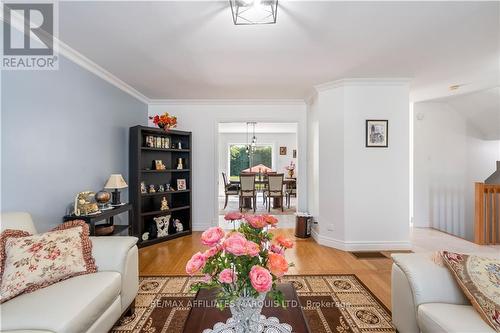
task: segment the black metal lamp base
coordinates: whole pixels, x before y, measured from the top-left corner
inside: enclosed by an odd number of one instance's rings
[[[111,205],[113,206],[117,206],[121,205],[120,198],[120,193],[118,189],[116,189],[110,194],[112,194],[112,198]]]

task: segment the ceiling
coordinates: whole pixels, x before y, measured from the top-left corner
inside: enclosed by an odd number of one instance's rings
[[[59,2],[59,38],[66,43],[151,99],[276,98],[305,98],[314,85],[348,77],[412,77],[411,90],[417,96],[433,97],[431,91],[448,91],[448,85],[461,84],[468,87],[499,82],[499,2],[348,2],[280,1],[276,25],[240,26],[233,25],[228,1],[140,2],[78,2]]]
[[[267,123],[257,122],[255,128],[255,133],[274,133],[272,134],[281,133],[297,133],[297,123]],[[246,133],[247,131],[247,124],[243,122],[236,123],[219,123],[218,128],[220,133]],[[250,126],[248,129],[251,133],[253,131],[253,127]]]
[[[443,100],[460,113],[478,130],[485,140],[500,140],[500,87],[494,88],[477,92],[444,99]]]

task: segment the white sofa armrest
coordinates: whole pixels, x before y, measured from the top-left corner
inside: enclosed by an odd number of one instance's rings
[[[93,247],[92,252],[95,259],[98,271],[114,271],[120,273],[122,282],[121,291],[121,302],[122,312],[126,310],[135,298],[137,294],[139,282],[138,273],[138,250],[136,245],[137,241],[137,237],[119,236],[108,236],[106,237],[90,237],[92,242]]]
[[[395,265],[405,274],[412,292],[414,304],[415,308],[424,303],[446,303],[464,305],[468,305],[470,303],[447,268],[437,264],[432,259],[432,253],[416,253],[414,254],[393,254],[392,257]]]

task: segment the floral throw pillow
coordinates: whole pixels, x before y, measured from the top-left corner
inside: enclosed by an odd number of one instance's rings
[[[74,276],[96,272],[97,270],[92,254],[92,244],[89,237],[89,227],[84,221],[71,221],[63,224],[51,231],[43,234],[31,235],[25,231],[15,230],[6,230],[0,234],[0,304],[23,293],[28,293]]]
[[[474,307],[488,324],[499,333],[500,331],[500,260],[443,251],[441,254],[444,262],[449,269],[459,285]]]

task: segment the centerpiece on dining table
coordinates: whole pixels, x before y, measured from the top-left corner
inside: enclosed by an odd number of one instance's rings
[[[193,290],[197,291],[201,289],[217,289],[216,298],[216,304],[221,310],[229,305],[232,316],[236,323],[236,332],[257,332],[262,308],[267,294],[278,304],[284,306],[284,298],[281,292],[277,288],[276,283],[288,270],[293,264],[288,263],[284,256],[285,250],[293,247],[293,242],[281,236],[274,238],[269,230],[276,227],[278,221],[275,217],[268,215],[244,215],[238,212],[232,212],[225,215],[225,220],[232,222],[233,230],[226,233],[219,227],[214,227],[204,231],[201,237],[201,242],[209,248],[203,253],[199,252],[193,255],[186,265],[186,272],[191,275],[199,273],[204,273],[203,281],[193,284]]]

